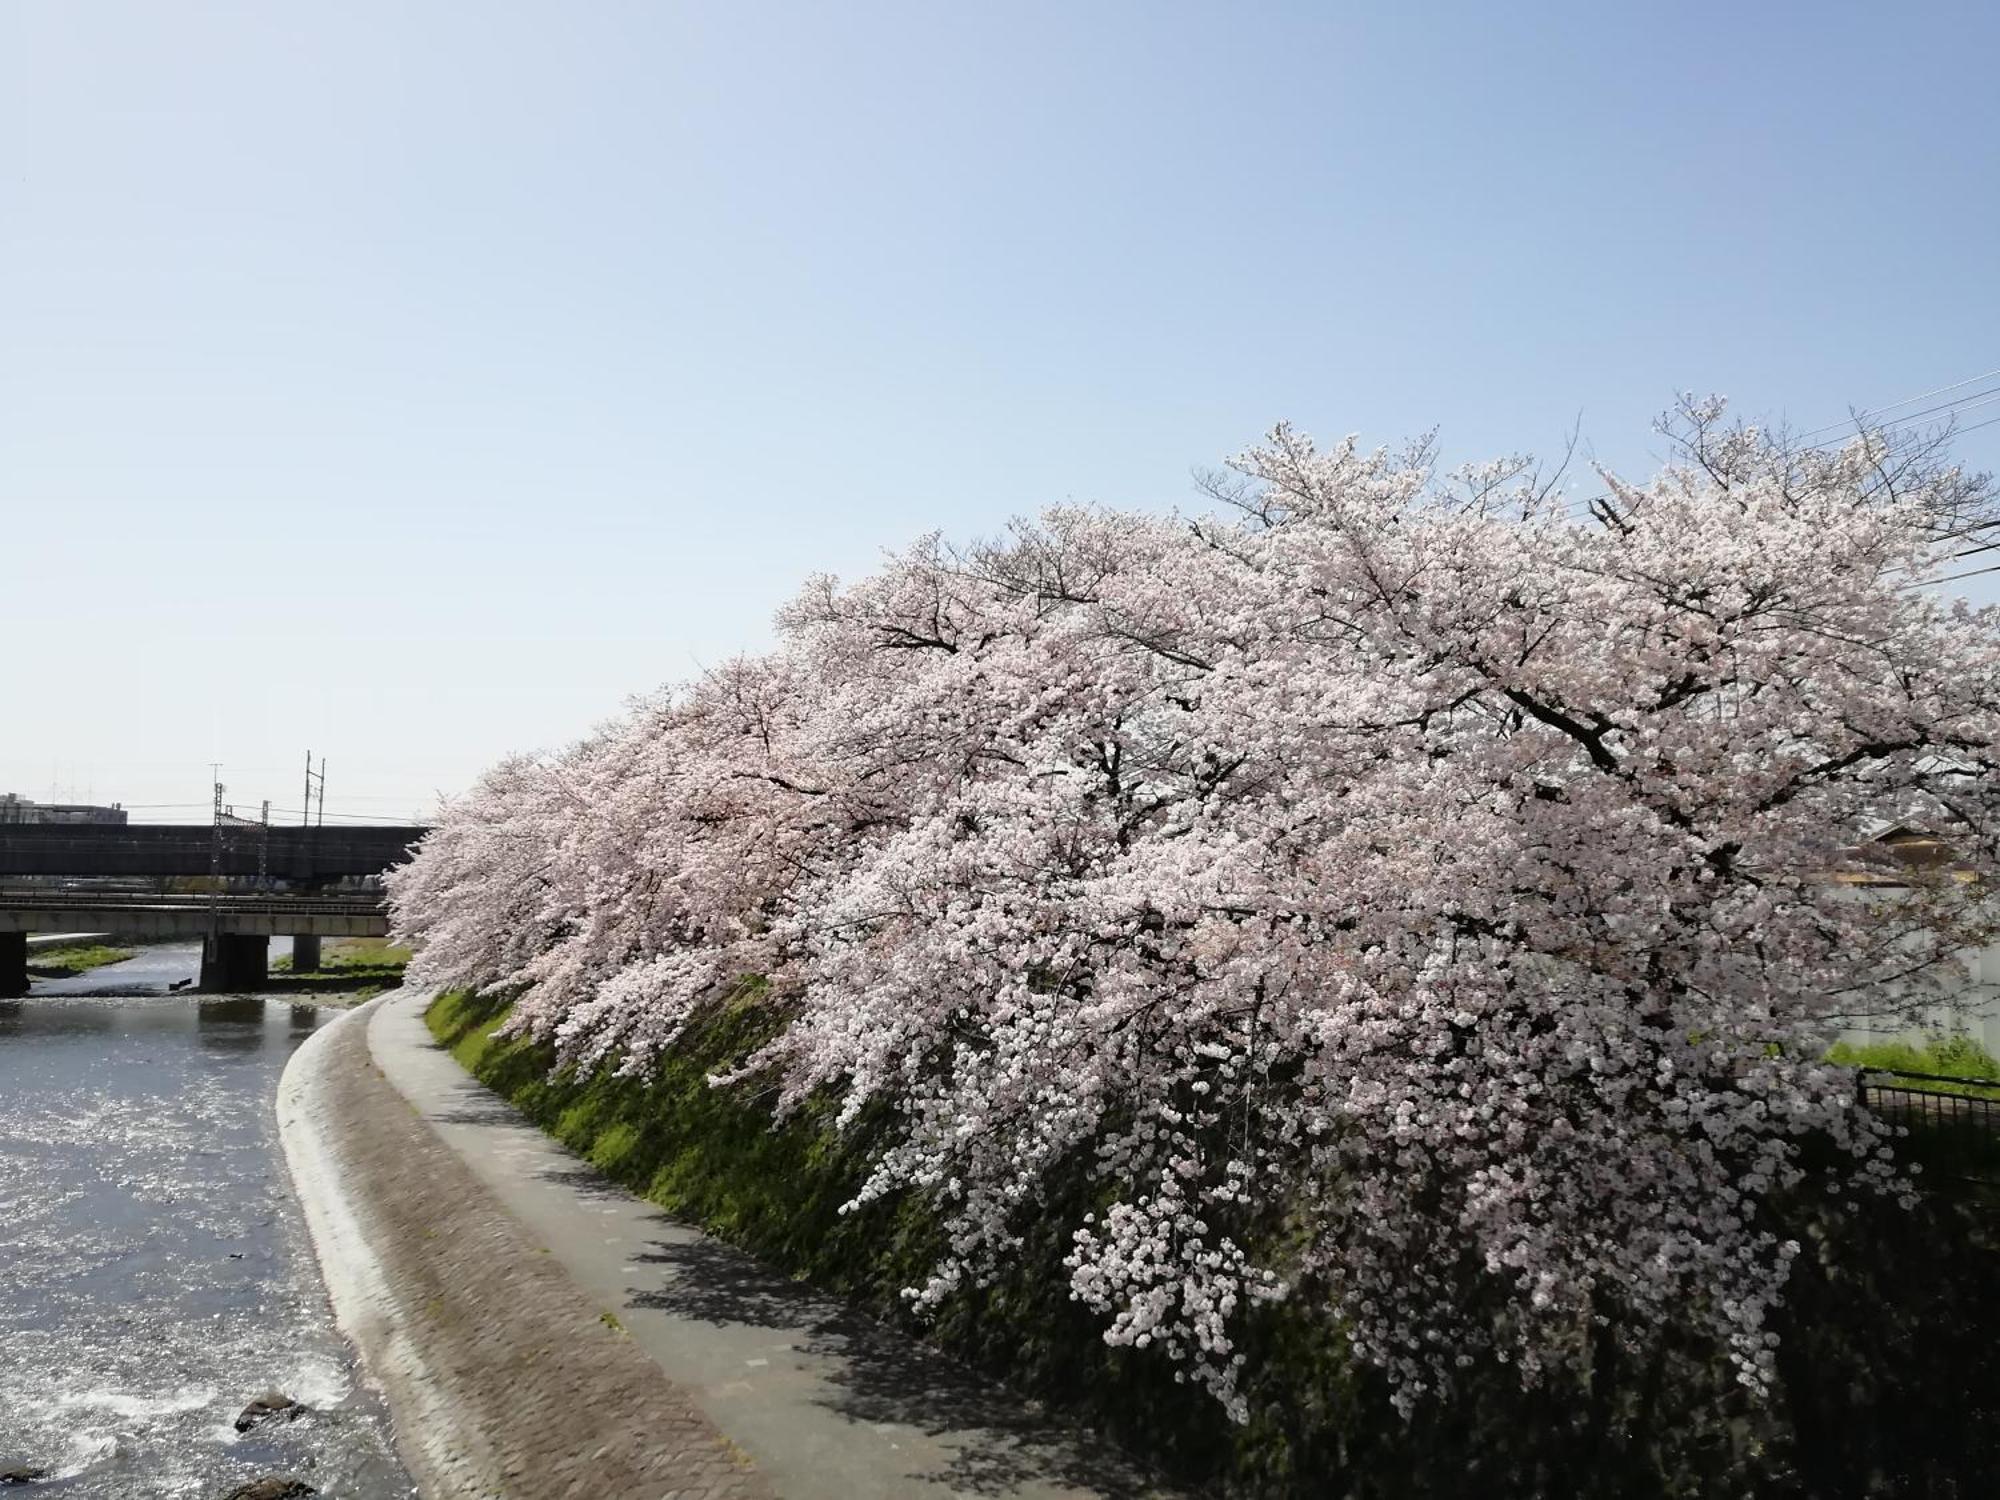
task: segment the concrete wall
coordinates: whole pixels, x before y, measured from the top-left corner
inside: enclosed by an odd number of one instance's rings
[[[1962,954],[1963,976],[1945,1003],[1927,1007],[1914,1017],[1890,1016],[1861,1021],[1843,1031],[1841,1040],[1857,1045],[1898,1040],[1920,1045],[1928,1035],[1944,1032],[1968,1034],[1994,1056],[2000,1056],[2000,943]]]

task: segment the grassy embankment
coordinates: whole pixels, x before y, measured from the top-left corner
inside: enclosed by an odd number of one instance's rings
[[[1256,1313],[1244,1330],[1251,1422],[1240,1428],[1150,1353],[1104,1346],[1099,1319],[1068,1300],[1061,1227],[1103,1200],[1081,1179],[1056,1187],[1048,1213],[1021,1226],[1026,1241],[996,1285],[959,1296],[922,1335],[1057,1410],[1094,1423],[1185,1482],[1225,1494],[1410,1498],[1451,1493],[1677,1495],[1728,1492],[1777,1497],[1833,1492],[1863,1470],[1950,1487],[2000,1457],[2000,1291],[1990,1233],[1965,1205],[1942,1197],[1907,1215],[1883,1206],[1858,1215],[1835,1200],[1793,1203],[1787,1230],[1825,1245],[1824,1264],[1805,1256],[1779,1316],[1784,1388],[1762,1414],[1710,1355],[1662,1345],[1644,1375],[1623,1371],[1602,1401],[1551,1388],[1525,1392],[1510,1371],[1488,1368],[1448,1403],[1425,1403],[1407,1423],[1391,1414],[1379,1375],[1349,1363],[1337,1331],[1297,1302]],[[905,1195],[842,1216],[890,1122],[877,1114],[836,1135],[827,1098],[774,1125],[766,1096],[709,1087],[707,1077],[740,1063],[781,1023],[751,984],[697,1022],[647,1079],[553,1073],[551,1049],[491,1034],[509,1012],[505,1000],[457,993],[439,998],[426,1015],[432,1031],[472,1073],[612,1178],[787,1274],[841,1294],[883,1320],[908,1325],[898,1291],[921,1280],[941,1242],[926,1206]],[[1760,1479],[1726,1480],[1745,1444],[1768,1455]]]
[[[27,970],[32,977],[47,979],[71,978],[101,967],[125,961],[137,955],[137,949],[99,944],[74,945],[29,949]]]
[[[1965,1080],[1992,1080],[1990,1085],[1978,1083],[1948,1084],[1920,1078],[1892,1080],[1897,1086],[1923,1092],[1939,1092],[2000,1099],[2000,1062],[1971,1036],[1938,1034],[1926,1038],[1922,1046],[1896,1040],[1865,1045],[1837,1044],[1828,1052],[1829,1060],[1844,1065]]]
[[[320,969],[310,973],[293,973],[290,953],[277,956],[270,965],[271,978],[267,987],[273,993],[351,992],[357,1002],[399,986],[411,954],[408,948],[395,946],[381,938],[328,939],[323,945]]]

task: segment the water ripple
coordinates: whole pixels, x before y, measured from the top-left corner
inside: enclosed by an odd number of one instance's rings
[[[413,1493],[392,1455],[382,1409],[362,1386],[332,1322],[283,1165],[272,1108],[278,1073],[315,1018],[280,1001],[204,1003],[180,996],[108,999],[40,997],[0,1005],[0,1462],[45,1465],[54,1477],[30,1493],[125,1500],[210,1500],[258,1473],[298,1472],[332,1500],[387,1500]],[[231,1423],[249,1399],[274,1386],[315,1409],[308,1418],[238,1436]]]

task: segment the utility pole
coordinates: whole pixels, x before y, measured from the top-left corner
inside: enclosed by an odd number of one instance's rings
[[[221,884],[225,811],[223,800],[226,789],[220,780],[220,763],[212,763],[213,805],[211,852],[210,929],[211,947],[215,946],[219,937]]]
[[[308,750],[305,758],[303,802],[301,810],[302,826],[314,826],[315,791],[317,787],[318,825],[323,826],[324,814],[325,772],[326,764],[324,755],[320,758],[318,772],[314,770],[312,753]]]

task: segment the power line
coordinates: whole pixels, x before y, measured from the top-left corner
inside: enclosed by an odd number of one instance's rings
[[[1990,389],[1978,391],[1928,409],[1894,418],[1896,425],[1906,424],[1936,413],[1951,411],[1953,417],[2000,400],[2000,385]],[[1901,406],[2000,375],[2000,370],[1993,370],[1860,415],[1870,421]],[[1596,495],[1565,503],[1561,510],[1565,520],[1576,521],[1586,518],[1593,502],[1610,498],[1606,495]],[[1954,439],[2000,422],[2000,415],[1954,429],[1951,435]],[[1818,451],[1843,444],[1855,433],[1836,440],[1804,445],[1807,449]],[[1798,435],[1801,440],[1821,432],[1832,431],[1846,424],[1835,423]],[[1969,528],[1966,534],[2000,525],[2000,520]],[[1954,556],[1966,556],[1983,549],[1973,549]]]
[[[1905,427],[1921,419],[1948,412],[1947,420],[1954,420],[1960,414],[2000,399],[2000,386],[1991,390],[1974,393],[1959,400],[1893,419],[1893,423],[1875,424],[1870,413],[1870,425],[1835,438],[1827,438],[1815,443],[1802,443],[1801,451],[1824,452],[1851,442],[1868,431],[1884,431],[1891,425]],[[1953,437],[1972,428],[1958,428],[1953,431]]]
[[[1966,433],[2000,423],[2000,416],[1995,416],[1967,426],[1957,430],[1954,436],[1962,436]]]
[[[1915,395],[1882,407],[1860,413],[1860,417],[1872,420],[1907,405],[2000,376],[1999,368],[1954,383]],[[1852,416],[1845,421],[1833,422],[1797,435],[1801,440],[1845,427],[1857,419]],[[1912,421],[1912,417],[1898,417],[1897,422]]]
[[[2000,542],[1987,541],[1937,560],[1941,562],[1955,561],[2000,549]],[[2000,519],[1974,524],[1956,535],[1968,536],[2000,527]],[[2000,416],[1996,416],[1959,430],[1959,435],[1993,425],[2000,424]],[[1954,576],[1977,576],[1977,572],[1988,571],[1983,569],[1974,572]],[[1933,580],[1939,582],[1952,581],[1949,579]]]
[[[352,813],[332,812],[320,814],[315,807],[313,813],[316,823],[323,816],[325,820],[361,823],[383,824],[385,815],[380,813],[356,812]],[[274,806],[272,812],[287,816],[303,814],[305,810]],[[386,826],[412,826],[400,823],[391,823]]]
[[[2000,563],[1980,568],[1946,576],[1938,579],[1926,580],[1920,585],[1912,586],[1927,586],[1933,584],[1942,584],[2000,571]]]
[[[1895,425],[1906,425],[1928,416],[1949,412],[1954,417],[2000,400],[2000,386],[1994,386],[1915,412],[1891,418]],[[1858,419],[1872,426],[1876,419],[1912,402],[1977,383],[2000,375],[1999,369],[1860,414]],[[1847,423],[1833,423],[1798,435],[1797,439],[1808,450],[1819,451],[1842,445],[1860,433],[1851,433],[1819,443],[1805,443],[1804,439],[1845,427]],[[1562,511],[1566,519],[1577,520],[1587,515],[1593,502],[1608,497],[1599,495],[1565,503]],[[2000,422],[1999,416],[1955,429],[1953,438]]]
[[[1965,413],[2000,399],[2000,386],[1990,390],[1977,393],[1946,405],[1951,409],[1950,415],[1954,420]],[[1914,420],[1929,413],[1920,411],[1909,418],[1897,419],[1901,421]],[[1947,408],[1941,407],[1931,409],[1935,411]]]

